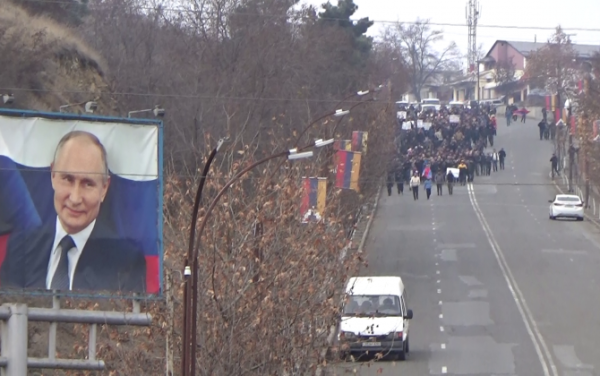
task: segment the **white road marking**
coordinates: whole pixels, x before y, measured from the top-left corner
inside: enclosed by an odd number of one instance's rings
[[[543,249],[542,252],[545,253],[555,254],[572,255],[587,255],[588,253],[587,251],[575,250],[554,249]]]
[[[442,326],[440,326],[440,331],[443,332],[444,332],[444,327]]]
[[[437,267],[439,263],[437,262],[435,264]]]
[[[443,342],[441,345],[441,349],[446,349],[446,346]]]
[[[441,289],[437,289],[437,293],[440,294],[441,294]]]
[[[441,281],[439,280],[437,280],[438,285]]]
[[[446,374],[447,372],[447,367],[443,366],[441,370],[441,372],[442,374]]]
[[[468,183],[468,189],[469,197],[473,208],[483,229],[486,236],[495,256],[524,323],[527,331],[532,341],[542,367],[545,376],[550,376],[549,368],[554,376],[558,376],[558,372],[544,339],[541,334],[521,291],[515,279],[503,253],[493,234],[492,230],[484,216],[477,202],[472,184]]]
[[[443,319],[443,314],[439,314],[439,318],[442,319]]]
[[[441,300],[440,300],[438,304],[441,305],[443,304]]]
[[[437,269],[436,274],[438,274],[439,276],[440,272],[439,269],[438,271]]]

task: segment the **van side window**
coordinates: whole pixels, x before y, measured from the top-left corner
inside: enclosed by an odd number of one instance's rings
[[[406,316],[407,310],[405,303],[404,296],[401,296],[401,302],[402,314]]]

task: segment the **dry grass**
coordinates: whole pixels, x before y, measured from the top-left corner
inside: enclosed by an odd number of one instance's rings
[[[33,16],[7,0],[0,0],[0,63],[3,68],[0,74],[0,93],[11,90],[17,98],[13,106],[25,109],[57,111],[59,106],[68,103],[79,103],[91,100],[99,101],[99,110],[104,114],[110,113],[113,106],[111,98],[101,94],[107,91],[108,84],[105,80],[106,65],[100,55],[86,44],[83,39],[77,36],[78,31],[62,25],[46,17]],[[81,111],[80,107],[74,107],[73,112]]]

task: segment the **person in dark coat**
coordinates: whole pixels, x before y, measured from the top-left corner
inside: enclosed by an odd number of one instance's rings
[[[499,160],[500,170],[504,170],[505,166],[505,159],[507,155],[504,149],[502,147],[498,153],[498,156]]]
[[[394,185],[395,181],[394,182],[395,177],[395,173],[393,170],[389,170],[387,176],[387,188],[388,196],[391,196],[392,192],[392,189]]]
[[[539,130],[539,134],[540,140],[543,140],[544,134],[546,130],[546,124],[544,120],[543,120],[538,123]]]
[[[397,186],[397,190],[399,195],[403,195],[404,187],[404,173],[402,164],[399,164],[395,170],[395,181]]]
[[[452,173],[451,171],[448,171],[446,178],[449,195],[452,195],[453,193],[453,189],[454,183],[456,179]]]
[[[443,185],[445,178],[445,176],[442,170],[440,169],[436,172],[435,177],[434,177],[437,189],[437,195],[439,196],[443,195]]]

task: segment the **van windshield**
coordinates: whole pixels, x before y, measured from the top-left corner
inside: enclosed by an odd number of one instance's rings
[[[434,99],[423,99],[422,102],[424,104],[430,104],[435,105],[440,103],[439,99],[432,98]]]
[[[393,295],[350,295],[344,307],[344,316],[402,316],[399,298]]]

